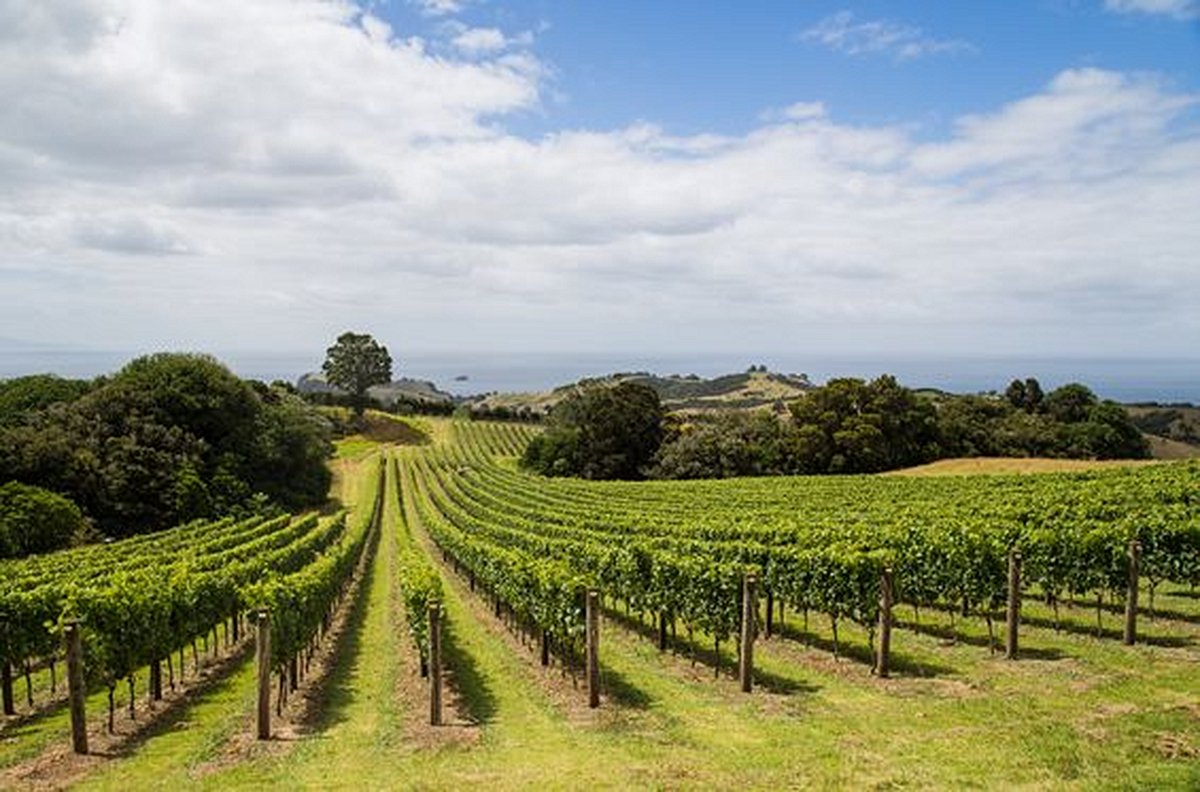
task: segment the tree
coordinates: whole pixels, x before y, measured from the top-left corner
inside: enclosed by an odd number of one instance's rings
[[[1023,410],[1030,413],[1034,413],[1041,410],[1044,397],[1043,391],[1039,382],[1036,378],[1030,377],[1022,381],[1017,379],[1013,380],[1005,391],[1005,398],[1014,408]]]
[[[350,393],[356,415],[361,419],[367,402],[367,391],[371,386],[390,382],[392,377],[392,359],[386,347],[379,344],[368,334],[346,332],[339,336],[335,344],[327,349],[323,370],[329,383]]]
[[[63,379],[51,374],[40,374],[16,378],[0,382],[0,426],[17,424],[27,415],[56,403],[67,403],[75,401],[87,393],[92,387],[90,381]]]
[[[649,387],[631,382],[623,382],[615,386],[595,384],[578,388],[551,411],[548,430],[530,442],[522,459],[523,465],[545,475],[574,475],[592,479],[640,479],[662,442],[664,413],[657,393]]]
[[[768,411],[742,412],[731,411],[712,417],[697,417],[679,427],[672,438],[664,442],[656,455],[654,466],[649,473],[652,478],[674,479],[719,478],[743,476],[784,475],[798,472],[798,440],[792,426]]]
[[[890,375],[883,375],[870,382],[851,378],[833,379],[824,386],[813,390],[791,405],[793,420],[798,432],[799,461],[802,471],[814,473],[849,473],[874,472],[919,464],[935,457],[938,451],[936,414],[932,405],[901,385]]]
[[[159,354],[138,358],[73,402],[62,401],[25,413],[17,424],[0,427],[0,481],[13,480],[67,494],[104,534],[119,536],[166,528],[185,520],[259,511],[266,502],[294,510],[324,502],[330,476],[324,463],[331,451],[329,421],[300,399],[281,390],[244,382],[209,355]]]
[[[44,489],[15,482],[9,482],[0,487],[0,558],[18,557],[60,549],[70,545],[74,537],[84,530],[86,522],[79,508],[67,498]]]
[[[1024,409],[1026,402],[1026,387],[1025,383],[1018,379],[1014,379],[1009,385],[1005,392],[1005,398],[1013,408]]]

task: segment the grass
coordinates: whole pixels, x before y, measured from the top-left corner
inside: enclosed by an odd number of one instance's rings
[[[424,445],[430,442],[430,423],[423,421],[372,410],[365,412],[360,432],[335,440],[335,459],[357,461],[384,446],[397,445]],[[352,419],[346,417],[347,423]]]
[[[890,472],[882,475],[917,476],[971,475],[990,474],[1027,474],[1061,472],[1073,472],[1155,464],[1157,460],[1089,460],[1034,458],[1002,458],[981,457],[975,458],[944,459],[923,465]]]

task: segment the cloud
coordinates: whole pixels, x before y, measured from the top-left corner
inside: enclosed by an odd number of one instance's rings
[[[72,237],[81,247],[118,254],[147,255],[174,255],[192,252],[188,243],[180,233],[166,224],[159,223],[142,218],[125,216],[104,218],[84,218],[76,222]]]
[[[970,43],[956,39],[937,39],[926,34],[921,28],[880,20],[857,22],[852,12],[843,10],[824,18],[814,26],[800,33],[799,39],[818,43],[836,51],[851,55],[890,54],[898,61],[909,60],[931,55],[969,52],[975,49]]]
[[[367,327],[395,348],[545,351],[588,349],[650,353],[679,349],[844,354],[858,350],[1072,354],[1190,354],[1200,331],[1200,230],[1193,215],[1200,202],[1200,134],[1195,125],[1196,98],[1152,76],[1090,69],[1065,70],[1025,97],[958,120],[935,140],[906,125],[851,125],[839,121],[836,105],[799,100],[740,135],[671,135],[652,123],[520,137],[506,127],[541,103],[544,68],[532,49],[455,54],[398,32],[344,1],[144,3],[133,0],[48,1],[6,10],[0,70],[0,283],[5,297],[0,336],[103,346],[183,345],[188,348],[320,350],[345,327]]]
[[[914,165],[920,172],[937,177],[971,175],[1006,180],[1053,176],[1062,179],[1086,179],[1118,174],[1128,168],[1131,158],[1149,157],[1168,136],[1165,130],[1183,111],[1196,105],[1200,97],[1166,92],[1156,78],[1144,75],[1131,75],[1091,68],[1064,71],[1054,78],[1042,93],[1009,104],[995,113],[962,117],[956,123],[957,134],[951,140],[922,147],[914,156]]]
[[[466,4],[465,0],[411,0],[425,15],[434,17],[449,16],[461,13]]]
[[[515,46],[529,47],[533,42],[533,34],[527,31],[512,37],[507,36],[497,28],[471,28],[459,25],[451,39],[451,44],[460,52],[469,57],[477,57],[494,55]]]
[[[1117,13],[1138,13],[1167,16],[1182,21],[1192,20],[1200,18],[1200,3],[1195,0],[1104,0],[1104,6],[1106,10]]]

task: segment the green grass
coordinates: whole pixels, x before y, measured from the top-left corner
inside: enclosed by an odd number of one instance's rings
[[[334,442],[335,454],[336,459],[359,460],[378,449],[381,444],[377,441],[359,435],[353,435]]]
[[[17,684],[18,702],[22,707],[23,719],[5,727],[0,733],[0,771],[35,757],[48,749],[69,744],[70,718],[65,699],[66,663],[60,660],[58,668],[58,683],[59,697],[49,704],[49,672],[44,670],[34,675],[36,711],[30,712],[25,709],[25,693],[23,677]],[[102,687],[88,695],[85,705],[93,732],[107,715],[108,697],[107,689]],[[119,731],[125,727],[127,718],[128,688],[123,680],[116,687],[114,693],[115,717]],[[145,701],[148,670],[143,668],[137,672],[135,694],[141,704]],[[189,686],[196,684],[192,652],[186,651],[186,671],[183,681]],[[213,662],[201,640],[201,664],[206,667]],[[166,686],[166,670],[164,665],[164,686]]]

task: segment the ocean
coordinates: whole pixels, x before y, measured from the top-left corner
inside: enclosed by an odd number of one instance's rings
[[[870,378],[888,372],[910,387],[935,388],[958,393],[1002,391],[1013,378],[1037,377],[1045,390],[1073,381],[1086,384],[1102,397],[1124,402],[1200,402],[1200,359],[1023,358],[1013,357],[907,357],[736,355],[538,354],[418,353],[395,355],[394,375],[432,381],[441,389],[458,395],[545,390],[586,377],[633,371],[708,377],[744,371],[750,366],[766,364],[771,371],[807,374],[814,383],[847,376]],[[139,352],[58,349],[0,348],[0,379],[35,373],[53,373],[66,377],[87,378],[115,371]],[[313,355],[231,351],[213,353],[240,376],[268,381],[281,380],[293,382],[304,373],[320,370],[321,352]]]

